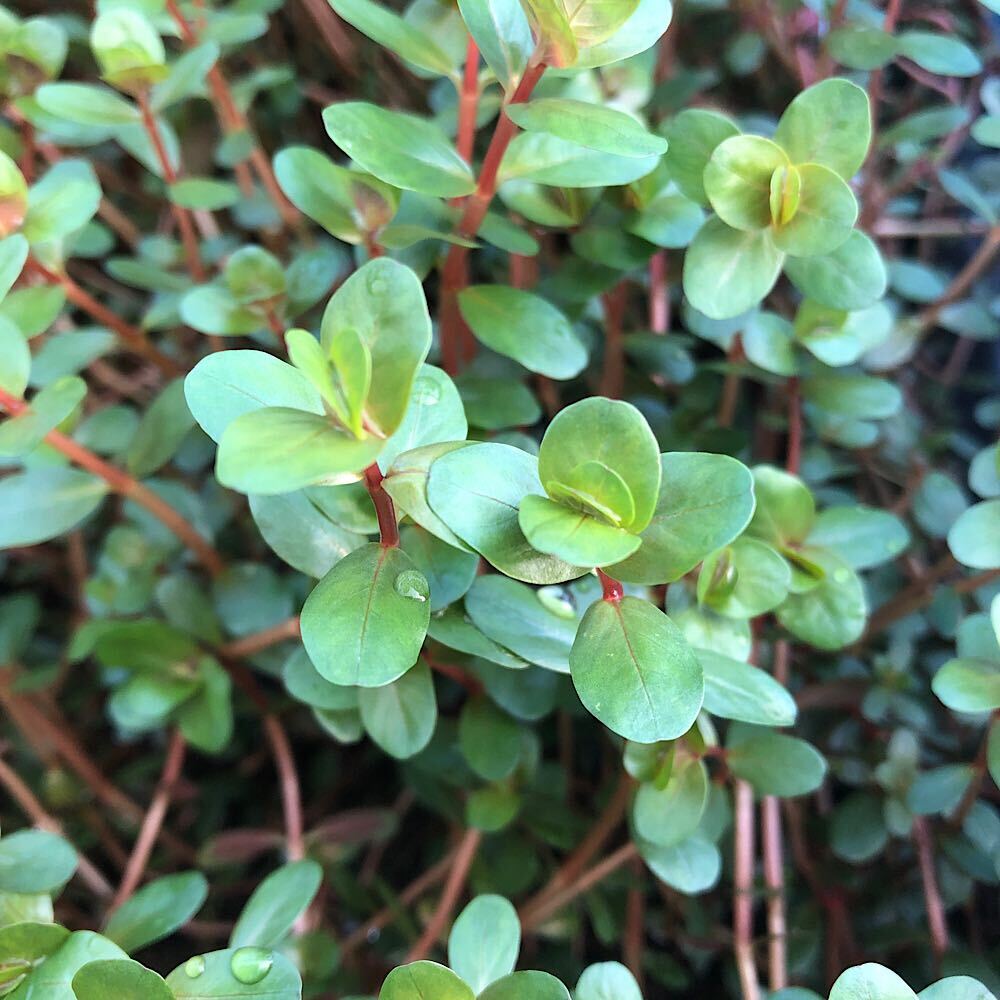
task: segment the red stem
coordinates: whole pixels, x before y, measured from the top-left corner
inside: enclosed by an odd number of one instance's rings
[[[598,568],[596,572],[602,584],[603,592],[603,600],[610,602],[618,602],[623,598],[624,594],[623,586],[621,582],[611,577]]]
[[[442,270],[441,307],[441,338],[444,367],[451,374],[456,374],[459,367],[459,349],[465,325],[458,307],[456,293],[468,284],[468,247],[455,244],[450,248]],[[457,234],[468,239],[474,237],[480,228],[496,191],[499,168],[506,150],[517,132],[517,127],[502,108],[483,163],[475,192],[469,196],[457,227]],[[521,103],[526,102],[547,67],[543,62],[528,67],[508,103]],[[474,343],[466,334],[466,343]]]
[[[183,244],[189,272],[195,281],[204,283],[206,276],[200,255],[199,243],[192,218],[188,210],[171,201],[171,206]],[[165,180],[168,185],[173,185],[180,177],[170,161],[160,129],[145,93],[140,92],[136,97],[145,129],[150,139]]]
[[[394,505],[391,498],[382,487],[383,475],[376,462],[364,469],[364,481],[375,507],[380,531],[381,543],[386,548],[399,546],[399,534]]]
[[[752,787],[744,780],[736,780],[735,787],[734,861],[734,952],[742,990],[743,1000],[760,1000],[761,994],[753,952],[753,891],[755,847],[754,842],[754,795]]]
[[[468,40],[462,87],[459,99],[459,106],[457,140],[457,151],[467,162],[471,162],[472,158],[477,113],[479,53],[474,39],[470,36]]]
[[[660,250],[651,257],[649,265],[649,318],[650,328],[654,333],[663,334],[667,332],[669,325],[669,301],[666,282],[666,250]]]
[[[154,515],[193,551],[208,571],[215,577],[224,571],[224,563],[216,551],[179,512],[126,472],[108,463],[80,444],[57,430],[52,430],[45,436],[45,440],[73,462],[105,481],[113,491],[134,501]],[[14,416],[31,409],[26,403],[0,388],[0,406]]]

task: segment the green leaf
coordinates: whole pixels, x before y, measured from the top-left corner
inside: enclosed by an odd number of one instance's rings
[[[611,576],[628,582],[650,584],[669,583],[681,578],[712,552],[728,544],[741,533],[749,521],[754,509],[753,480],[749,470],[735,459],[722,455],[674,452],[661,455],[662,479],[659,493],[651,521],[641,534],[642,546],[634,556],[607,569]]]
[[[702,706],[704,691],[703,673],[694,653],[671,620],[651,604],[638,598],[626,597],[618,601],[595,601],[580,624],[570,657],[571,674],[579,696],[588,710],[613,731],[634,742],[648,743],[677,738],[689,730]]]
[[[424,119],[360,102],[345,102],[330,106],[323,113],[324,124],[332,140],[359,165],[379,179],[400,188],[440,197],[460,197],[472,193],[476,185],[471,169],[436,125]]]
[[[526,971],[513,973],[496,981],[479,994],[478,1000],[570,1000],[570,994],[564,985],[547,973],[535,971]]]
[[[412,269],[387,258],[380,258],[367,263],[348,278],[331,298],[322,319],[322,347],[330,354],[346,330],[353,331],[364,343],[371,357],[371,384],[365,404],[366,418],[370,426],[388,438],[403,422],[417,375],[428,353],[431,342],[431,324],[421,283]]]
[[[592,516],[584,512],[543,497],[529,495],[522,500],[519,511],[518,522],[528,541],[538,551],[554,556],[566,562],[587,567],[603,566],[620,561],[635,552],[641,543],[640,538],[624,529]]]
[[[88,931],[79,931],[72,934],[12,993],[8,994],[8,1000],[77,1000],[71,984],[76,973],[88,963],[108,959],[127,959],[126,955],[117,945],[98,934]]]
[[[828,254],[844,243],[850,234],[858,215],[858,206],[852,191],[838,174],[822,165],[807,163],[796,168],[801,181],[798,203],[793,216],[788,222],[775,228],[773,239],[777,248],[794,256],[811,256]]]
[[[516,136],[508,148],[500,167],[500,181],[504,183],[515,180],[530,181],[540,184],[571,188],[585,188],[626,185],[650,173],[657,165],[660,156],[626,156],[600,151],[542,132],[523,132]]]
[[[448,941],[448,963],[464,981],[468,983],[477,994],[494,982],[512,972],[516,963],[521,941],[520,923],[515,909],[505,898],[495,895],[478,895],[466,906],[453,925]]]
[[[176,1000],[243,1000],[248,997],[263,1000],[300,1000],[302,988],[301,978],[293,964],[281,953],[252,949],[231,949],[195,956],[169,974],[166,981]],[[234,970],[241,973],[240,979],[234,974]]]
[[[179,312],[182,320],[194,329],[210,335],[235,336],[254,333],[264,327],[264,318],[258,311],[240,304],[228,289],[217,283],[192,288],[180,301]]]
[[[383,47],[387,48],[414,65],[435,75],[449,76],[454,68],[452,60],[444,50],[437,45],[434,39],[403,18],[386,8],[369,0],[329,0],[330,5],[342,18]]]
[[[588,352],[569,321],[560,311],[539,295],[502,285],[475,285],[460,291],[458,299],[462,315],[479,341],[492,350],[517,361],[530,371],[556,379],[571,379],[586,367]]]
[[[81,968],[72,979],[72,988],[78,1000],[106,1000],[109,996],[118,1000],[173,1000],[174,995],[160,975],[127,958],[93,961]]]
[[[705,169],[717,147],[726,140],[741,133],[732,120],[719,113],[694,107],[683,111],[674,118],[667,131],[669,146],[663,161],[671,177],[686,197],[706,207],[709,203],[704,183]]]
[[[217,477],[224,486],[249,494],[276,494],[290,492],[314,484],[354,481],[377,456],[384,442],[372,436],[360,440],[334,426],[328,418],[287,407],[269,407],[245,413],[234,420],[226,427],[219,444],[216,468]]]
[[[874,794],[859,792],[849,796],[836,805],[830,825],[830,847],[837,857],[855,864],[870,861],[881,853],[888,841],[889,834],[885,824],[882,801]]]
[[[150,97],[151,108],[157,113],[198,93],[204,84],[205,78],[219,58],[220,50],[218,44],[208,41],[191,48],[172,63],[167,76],[153,87]]]
[[[461,398],[451,378],[442,369],[423,364],[414,381],[407,408],[401,423],[386,442],[379,456],[379,466],[386,471],[399,455],[424,446],[464,440],[469,430]]]
[[[700,759],[688,756],[675,760],[668,780],[663,787],[648,782],[640,785],[632,806],[632,818],[636,833],[646,842],[661,847],[671,847],[687,839],[698,829],[705,808],[708,794],[708,774],[704,763]]]
[[[35,92],[35,97],[41,107],[52,115],[80,125],[119,127],[137,123],[141,120],[138,108],[108,87],[81,83],[44,83]]]
[[[508,93],[513,90],[523,74],[534,46],[531,28],[522,6],[519,0],[458,0],[461,14],[481,54],[503,88]]]
[[[1000,668],[996,663],[979,659],[962,658],[949,660],[936,673],[932,681],[932,690],[945,705],[954,711],[974,713],[991,711],[1000,707]]]
[[[784,255],[775,246],[768,231],[743,232],[729,227],[718,218],[712,217],[698,231],[685,256],[683,275],[684,292],[693,307],[713,319],[724,319],[740,315],[759,303],[773,287],[784,263]]]
[[[168,936],[188,922],[200,909],[207,897],[208,883],[200,872],[191,871],[165,876],[143,886],[124,903],[110,914],[104,929],[104,935],[127,952],[132,953]]]
[[[878,249],[870,238],[859,230],[853,230],[845,242],[832,252],[821,256],[789,258],[785,263],[785,273],[802,294],[830,308],[849,310],[868,308],[886,292],[887,274]]]
[[[994,994],[987,989],[980,981],[969,976],[948,976],[918,993],[919,1000],[995,1000]]]
[[[891,61],[897,54],[897,42],[893,35],[878,28],[860,24],[853,24],[831,31],[826,39],[826,45],[829,52],[839,63],[852,69],[865,70],[879,69]]]
[[[990,499],[974,505],[963,512],[951,527],[947,536],[949,548],[956,559],[965,566],[976,569],[991,569],[1000,567],[1000,499]]]
[[[562,409],[550,423],[543,438],[538,459],[538,475],[549,497],[600,517],[608,523],[629,531],[640,531],[648,525],[656,507],[661,480],[658,442],[641,413],[630,403],[592,396]]]
[[[69,418],[77,409],[87,393],[87,387],[83,380],[75,376],[66,376],[43,389],[32,398],[30,409],[0,424],[0,457],[17,458],[28,455],[40,444],[47,434]]]
[[[784,687],[765,671],[716,651],[697,648],[695,651],[704,673],[705,685],[704,709],[715,716],[762,726],[783,727],[792,725],[796,721],[797,707],[794,699]]]
[[[218,443],[228,425],[241,415],[268,407],[288,408],[323,415],[323,405],[318,392],[298,370],[263,351],[243,350],[228,350],[209,354],[198,363],[185,379],[185,397],[191,412],[204,431]]]
[[[749,231],[763,229],[771,223],[772,213],[770,199],[772,175],[788,166],[788,159],[784,151],[775,143],[762,137],[750,135],[737,135],[726,139],[716,146],[705,168],[703,177],[704,189],[711,206],[726,225],[735,229]]]
[[[981,72],[983,67],[982,61],[974,49],[956,37],[926,31],[910,30],[902,32],[897,36],[896,43],[899,54],[911,60],[928,72],[945,76],[964,77],[974,76]]]
[[[282,190],[292,203],[336,238],[355,243],[363,242],[362,229],[375,230],[391,221],[397,209],[398,191],[368,175],[336,165],[328,157],[316,150],[301,145],[280,150],[274,158],[275,175]]]
[[[184,380],[177,379],[166,386],[153,401],[141,418],[126,455],[126,461],[129,471],[138,478],[145,478],[166,464],[175,454],[195,423],[186,401]]]
[[[507,114],[520,128],[530,132],[543,132],[594,150],[629,157],[645,157],[664,153],[667,148],[667,140],[647,131],[640,121],[630,115],[600,105],[562,98],[537,98],[529,102],[508,105]]]
[[[579,52],[579,48],[562,0],[523,0],[530,19],[536,41],[535,52],[548,65],[559,67],[568,67],[573,65]]]
[[[362,721],[369,736],[387,753],[400,760],[408,759],[423,750],[433,735],[437,719],[437,705],[434,686],[430,668],[423,662],[419,662],[391,684],[376,688],[361,688],[358,692],[358,701]]]
[[[671,21],[672,7],[670,0],[639,0],[633,12],[621,26],[606,40],[590,46],[579,52],[574,63],[574,69],[596,68],[620,62],[649,49],[664,35]]]
[[[808,743],[798,738],[740,723],[730,728],[726,752],[727,764],[734,775],[749,782],[759,795],[772,795],[784,798],[800,796],[816,790],[822,784],[827,768],[826,762],[820,753]]]
[[[808,545],[832,549],[855,570],[866,569],[891,560],[902,554],[910,544],[909,532],[901,520],[890,512],[861,505],[829,507],[818,515],[806,539]]]
[[[58,466],[38,466],[22,473],[9,476],[0,481],[0,506],[5,516],[0,522],[0,548],[37,544],[58,536],[77,526],[97,508],[109,490],[103,480],[79,470]]]
[[[802,387],[803,396],[811,403],[834,414],[861,419],[883,419],[894,415],[902,406],[902,393],[897,386],[886,380],[864,375],[842,374],[822,374],[803,380]]]
[[[829,1000],[896,1000],[915,1000],[916,995],[897,974],[872,962],[851,968],[841,974],[832,987]]]
[[[430,602],[432,615],[454,602],[466,594],[476,577],[479,565],[478,555],[454,547],[438,539],[435,535],[416,525],[408,525],[401,530],[401,542],[403,550],[410,556],[418,570],[427,578],[430,588]]]
[[[77,868],[77,854],[62,837],[44,830],[22,830],[0,837],[0,891],[26,894],[47,892],[56,894],[69,880]]]
[[[88,162],[81,160],[63,160],[52,167],[30,188],[27,215],[21,232],[31,245],[59,239],[81,228],[96,214],[101,198],[101,188],[93,168]]]
[[[0,241],[0,301],[5,298],[21,272],[27,257],[29,246],[23,235],[16,233]]]
[[[809,558],[823,571],[823,576],[816,586],[803,593],[792,593],[776,612],[779,622],[794,635],[817,648],[829,650],[842,648],[859,638],[865,628],[867,609],[863,587],[856,573],[835,554],[826,550],[818,549],[808,551]]]
[[[474,772],[487,781],[500,781],[510,776],[518,765],[522,752],[522,735],[519,723],[484,696],[468,700],[463,708],[459,721],[458,734],[459,746],[463,755]]]
[[[585,969],[578,982],[574,994],[575,1000],[642,1000],[640,989],[631,972],[624,966],[617,962],[605,962],[592,965]]]
[[[846,180],[853,176],[864,161],[871,139],[871,117],[867,92],[846,79],[831,78],[814,85],[799,94],[786,109],[777,126],[774,139],[786,152],[794,165],[812,163],[828,167]]]
[[[429,961],[420,961],[395,968],[386,978],[379,993],[379,1000],[427,1000],[432,997],[436,1000],[475,1000],[475,994],[455,973],[445,967]]]
[[[474,625],[493,641],[528,661],[550,670],[565,673],[569,673],[569,656],[576,634],[579,618],[575,610],[560,603],[553,605],[545,601],[545,593],[499,575],[482,575],[477,577],[465,599],[466,613]]]
[[[365,543],[364,535],[343,526],[334,520],[303,491],[271,496],[253,495],[249,497],[250,508],[255,522],[265,541],[284,561],[301,572],[318,579],[326,574],[339,560]]]
[[[657,878],[685,895],[695,895],[706,892],[718,883],[722,865],[721,855],[715,844],[697,834],[680,843],[667,848],[659,848],[652,845],[643,845],[642,850],[643,859]]]
[[[169,194],[171,202],[191,210],[201,210],[216,211],[236,205],[241,199],[240,189],[235,183],[207,178],[187,177],[169,185]]]
[[[409,670],[417,660],[426,632],[430,614],[429,589],[426,579],[415,568],[411,559],[400,550],[373,543],[360,548],[340,561],[311,593],[303,608],[301,619],[303,641],[310,658],[322,676],[336,684],[378,687],[392,682]]]
[[[461,539],[507,576],[530,583],[545,584],[559,583],[582,575],[585,570],[540,553],[529,545],[518,523],[518,507],[525,495],[543,493],[535,457],[513,447],[495,443],[481,443],[444,453],[432,463],[427,482],[427,498],[431,511]]]
[[[28,384],[32,362],[31,353],[27,340],[13,323],[0,317],[0,388],[18,398],[22,397]]]
[[[421,447],[402,454],[392,463],[383,481],[382,486],[401,510],[423,528],[453,547],[468,552],[474,551],[448,527],[429,506],[427,495],[427,485],[430,466],[442,455],[468,445],[466,441],[454,441]]]
[[[773,466],[761,465],[753,468],[753,473],[756,507],[750,526],[750,533],[779,547],[791,543],[803,541],[811,530],[816,520],[815,501],[811,492],[798,476]]]
[[[319,889],[323,876],[322,868],[314,861],[307,859],[288,863],[267,876],[252,893],[233,929],[229,943],[231,948],[255,947],[262,948],[275,948],[291,929],[297,919],[309,906]]]
[[[214,754],[220,753],[231,741],[233,730],[232,680],[224,668],[215,660],[210,657],[202,657],[198,664],[202,684],[197,693],[180,707],[176,717],[181,733],[190,744],[205,753]]]

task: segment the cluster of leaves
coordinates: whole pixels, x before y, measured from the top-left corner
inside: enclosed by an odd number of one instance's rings
[[[1000,311],[990,268],[1000,250],[995,2],[957,12],[862,3],[750,4],[687,0],[679,24],[666,0],[309,0],[305,3],[102,0],[33,14],[0,9],[0,531],[0,699],[6,714],[0,784],[35,826],[0,838],[0,997],[55,1000],[349,997],[361,1000],[632,1000],[686,991],[760,999],[765,965],[770,1000],[991,1000],[998,987],[995,912],[985,901],[1000,881],[1000,399],[995,388]],[[536,971],[515,971],[523,935],[533,936]],[[443,880],[433,912],[413,904]],[[227,947],[195,953],[188,936]],[[947,240],[980,237],[956,256]]]

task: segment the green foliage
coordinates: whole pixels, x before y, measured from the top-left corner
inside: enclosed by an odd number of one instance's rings
[[[0,9],[0,697],[4,825],[0,842],[0,996],[20,1000],[319,1000],[633,1000],[710,995],[778,1000],[992,1000],[998,986],[992,925],[1000,843],[1000,395],[996,394],[998,207],[996,5],[749,4],[655,0],[243,0],[227,4],[105,0]]]

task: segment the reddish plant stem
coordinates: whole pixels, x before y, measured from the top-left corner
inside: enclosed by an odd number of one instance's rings
[[[615,603],[620,602],[624,596],[624,590],[621,582],[611,577],[598,568],[596,571],[603,588],[603,600]]]
[[[60,285],[73,305],[85,312],[100,324],[110,329],[136,354],[151,362],[165,375],[172,377],[183,375],[186,370],[176,361],[163,353],[148,341],[142,330],[126,322],[111,310],[95,299],[66,274],[60,274],[50,270],[30,256],[25,265],[25,272],[35,274],[51,284]]]
[[[753,951],[753,891],[755,850],[754,837],[754,795],[752,787],[746,781],[736,780],[734,790],[735,803],[734,844],[734,940],[734,954],[742,990],[743,1000],[760,1000],[761,995]]]
[[[381,485],[384,477],[376,462],[372,464],[364,470],[364,481],[375,507],[380,532],[381,544],[387,548],[399,546],[399,531],[393,501]]]
[[[140,92],[136,97],[145,130],[151,142],[165,181],[169,185],[173,185],[180,177],[174,168],[167,151],[159,125],[153,112],[146,93]],[[205,282],[206,274],[201,259],[198,239],[191,214],[183,207],[171,201],[171,208],[175,218],[184,248],[188,271],[196,282]]]
[[[62,825],[47,812],[28,786],[13,769],[0,757],[0,782],[11,797],[38,828],[63,836],[65,835]],[[77,850],[77,870],[80,880],[99,898],[104,899],[112,895],[112,887],[105,877],[87,857]]]
[[[280,783],[285,827],[287,856],[290,861],[301,860],[305,855],[303,831],[303,816],[299,781],[290,744],[286,732],[274,715],[266,713],[263,718],[263,724],[266,736],[271,747]]]
[[[246,117],[239,108],[221,69],[217,63],[208,72],[207,79],[212,92],[214,108],[222,130],[227,135],[241,131],[248,131],[253,143],[250,160],[264,187],[286,224],[292,225],[299,221],[299,213],[284,196],[276,180],[269,158],[261,146],[258,137],[252,132]],[[175,0],[167,0],[166,8],[177,25],[186,47],[194,47],[199,43],[198,35]]]
[[[285,327],[273,306],[268,306],[265,311],[265,315],[269,329],[280,345],[284,345]]]
[[[944,907],[937,880],[933,852],[933,845],[930,831],[927,821],[924,817],[916,817],[913,822],[912,837],[917,851],[935,963],[939,968],[941,959],[949,948],[949,938]]]
[[[521,912],[522,923],[530,922],[535,911],[544,910],[552,899],[576,882],[593,858],[599,853],[625,816],[635,783],[626,772],[622,772],[617,786],[607,805],[584,839],[551,878],[548,883],[523,906]]]
[[[128,861],[122,880],[110,906],[112,910],[120,906],[133,895],[140,883],[161,830],[174,789],[179,779],[186,752],[186,742],[178,729],[171,733],[164,765],[153,799],[143,821],[132,853]]]
[[[190,549],[213,576],[221,574],[224,569],[223,561],[217,552],[178,511],[126,472],[108,463],[86,448],[57,430],[52,430],[44,437],[47,442],[76,464],[104,480],[114,492],[134,501],[154,515]],[[0,406],[14,416],[29,410],[29,405],[0,388]]]
[[[550,897],[542,904],[528,912],[521,915],[522,930],[527,933],[542,925],[549,917],[581,895],[587,892],[606,878],[638,856],[638,850],[633,842],[629,842],[580,875],[575,881],[560,892]]]
[[[407,955],[405,961],[409,963],[421,960],[431,951],[447,924],[458,903],[482,839],[482,833],[477,829],[468,829],[464,835],[457,849],[452,866],[436,909],[420,937]]]
[[[469,248],[454,243],[449,250],[441,275],[441,300],[440,307],[442,351],[445,370],[456,375],[459,367],[459,350],[463,337],[468,339],[457,301],[457,293],[468,284],[468,268]],[[475,191],[467,199],[457,227],[457,234],[469,240],[477,234],[496,191],[499,167],[507,148],[517,132],[517,127],[502,108],[484,159]],[[529,66],[510,99],[509,104],[526,102],[547,67],[541,62]]]
[[[479,52],[474,39],[470,36],[468,40],[462,87],[459,97],[458,123],[456,144],[458,153],[468,162],[472,162],[478,99],[478,86]]]
[[[649,324],[653,333],[664,334],[668,331],[670,307],[668,291],[666,280],[666,269],[667,259],[665,250],[659,250],[650,258],[649,267]]]
[[[294,616],[276,625],[261,631],[227,643],[219,648],[218,652],[224,657],[232,659],[242,659],[252,656],[281,642],[299,637],[301,633],[299,617]]]
[[[725,376],[717,417],[717,421],[720,427],[727,428],[731,427],[734,420],[739,399],[741,380],[739,373],[730,371]],[[740,335],[735,334],[729,350],[727,359],[729,364],[735,366],[744,360],[745,356]]]

